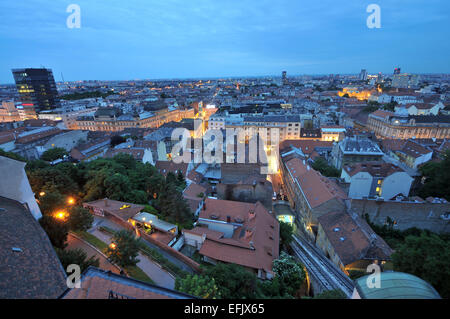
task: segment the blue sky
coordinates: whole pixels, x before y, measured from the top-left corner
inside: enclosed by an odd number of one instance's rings
[[[286,70],[288,75],[303,74],[357,73],[364,67],[371,73],[390,73],[397,64],[404,72],[419,73],[450,73],[450,1],[446,0],[285,0],[120,0],[92,0],[88,1],[72,0],[13,0],[0,2],[0,83],[13,83],[11,68],[44,66],[53,69],[57,82],[63,72],[65,80],[111,80],[277,75]],[[81,29],[70,29],[66,27],[67,7],[71,2],[81,7]],[[365,9],[372,2],[381,7],[381,29],[370,29],[365,25],[368,14]]]

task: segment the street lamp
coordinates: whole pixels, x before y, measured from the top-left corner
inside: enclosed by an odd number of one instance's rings
[[[115,243],[111,243],[109,246],[110,248],[114,250],[115,248],[116,250],[116,246],[117,247]]]
[[[45,196],[46,193],[43,191],[38,194],[41,196]]]
[[[69,205],[73,205],[75,203],[75,199],[73,197],[69,197],[67,200],[67,202]]]

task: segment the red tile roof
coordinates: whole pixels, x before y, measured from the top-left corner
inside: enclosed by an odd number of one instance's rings
[[[271,272],[273,260],[278,258],[279,254],[279,223],[264,207],[259,201],[256,204],[207,198],[204,207],[198,217],[211,220],[211,215],[216,215],[218,220],[226,222],[229,215],[232,223],[241,224],[235,229],[232,238],[223,238],[216,232],[212,233],[200,227],[195,228],[195,232],[207,235],[206,239],[200,250],[200,254],[223,262],[234,263],[247,267],[255,269],[262,269],[267,272]]]
[[[285,163],[286,167],[299,184],[311,208],[317,207],[326,202],[335,198],[339,200],[347,199],[347,197],[343,190],[335,183],[310,167],[305,161],[305,165],[302,160],[296,157],[294,157]]]

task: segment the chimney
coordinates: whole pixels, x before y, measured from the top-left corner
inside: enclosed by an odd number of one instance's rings
[[[205,212],[206,208],[206,199],[203,204],[203,209]]]
[[[253,219],[255,216],[256,215],[254,211],[252,210],[249,211],[248,219],[249,221]]]
[[[108,200],[106,197],[104,200],[104,206],[107,207],[108,205]]]
[[[227,220],[226,218],[227,223],[231,223],[231,216],[227,215]]]
[[[247,238],[251,237],[252,233],[253,233],[250,229],[246,229],[245,234],[245,239],[249,239]]]

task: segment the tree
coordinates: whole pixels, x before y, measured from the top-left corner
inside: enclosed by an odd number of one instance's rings
[[[83,272],[90,266],[99,267],[99,259],[92,256],[89,258],[87,258],[87,254],[83,250],[79,249],[70,249],[72,250],[56,248],[55,250],[65,271],[70,264],[75,264],[80,266],[81,272]]]
[[[71,230],[78,231],[85,231],[90,228],[92,227],[92,225],[94,218],[92,214],[86,209],[80,206],[75,206],[70,209],[69,214],[68,223]]]
[[[125,195],[131,191],[131,184],[127,176],[117,173],[107,177],[104,181],[105,193],[107,197],[114,200],[123,201],[125,200]]]
[[[430,196],[437,197],[442,197],[449,201],[450,201],[450,150],[447,150],[443,157],[443,159],[441,162],[435,163],[430,162],[423,165],[419,170],[422,174],[422,176],[425,180],[425,183],[419,191],[419,196],[425,198]]]
[[[344,292],[343,292],[339,289],[336,289],[332,290],[327,290],[315,296],[314,295],[314,299],[347,299],[347,297]]]
[[[42,191],[44,195],[39,195],[39,206],[41,211],[43,215],[51,215],[55,213],[57,211],[64,208],[65,206],[65,202],[64,198],[57,190],[51,189],[44,187]]]
[[[320,172],[323,176],[330,177],[340,177],[341,171],[336,168],[328,164],[325,159],[321,157],[317,157],[311,166],[315,170]]]
[[[175,185],[171,183],[165,183],[159,194],[157,201],[155,203],[155,207],[159,212],[162,218],[169,222],[178,224],[182,228],[188,228],[192,227],[193,219],[193,214],[190,209],[186,201],[183,197],[181,192],[177,190]]]
[[[296,261],[294,257],[282,252],[279,258],[273,261],[273,271],[280,282],[281,288],[282,293],[290,295],[295,296],[303,283],[305,282],[306,278],[306,274],[303,265]]]
[[[288,246],[293,239],[293,235],[294,227],[288,223],[280,222],[280,247],[284,247]]]
[[[235,264],[230,264],[218,263],[216,266],[207,268],[203,273],[204,276],[214,278],[220,295],[223,299],[252,299],[256,297],[257,281],[256,275],[243,267]]]
[[[443,298],[450,298],[450,269],[448,266],[450,263],[450,244],[448,240],[446,241],[434,234],[423,232],[418,236],[407,236],[404,243],[397,248],[392,256],[393,263],[395,271],[406,272],[419,277],[428,282],[440,293]]]
[[[117,264],[122,267],[135,266],[139,261],[137,258],[139,251],[139,241],[135,238],[133,233],[125,230],[122,230],[114,234],[112,238],[112,245],[110,245],[106,251],[106,254],[111,261]]]
[[[47,234],[53,246],[58,248],[63,249],[67,246],[66,242],[69,228],[66,222],[62,220],[58,220],[52,216],[48,215],[44,215],[38,220],[41,226]]]
[[[177,277],[175,284],[175,290],[196,296],[205,299],[216,299],[220,298],[220,294],[217,286],[214,279],[207,276],[197,275],[198,274],[192,275],[189,274],[184,278]]]
[[[56,147],[55,148],[51,148],[47,150],[41,155],[41,159],[45,161],[51,162],[57,160],[57,159],[61,159],[68,155],[68,153],[64,148]]]

